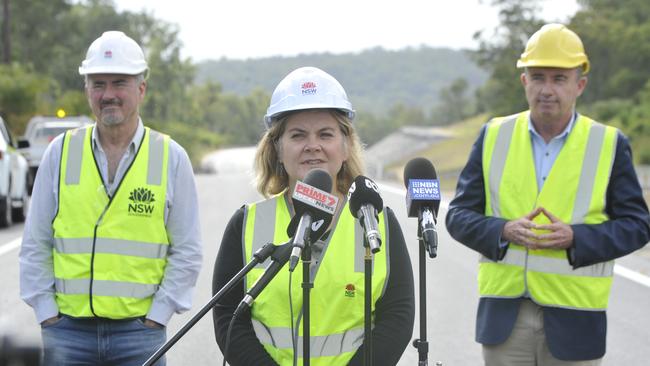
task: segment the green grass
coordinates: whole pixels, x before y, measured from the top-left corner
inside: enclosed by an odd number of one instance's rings
[[[433,164],[436,170],[440,183],[442,192],[447,192],[444,198],[451,199],[452,195],[455,190],[458,177],[461,171],[467,162],[471,148],[479,133],[480,129],[488,120],[488,116],[484,114],[472,117],[444,128],[454,134],[454,137],[448,139],[433,145],[428,149],[420,152],[386,168],[391,174],[386,175],[391,176],[402,177],[404,168],[407,162],[413,158],[418,157],[423,157],[429,159]],[[644,195],[646,202],[650,207],[650,191],[645,190]]]

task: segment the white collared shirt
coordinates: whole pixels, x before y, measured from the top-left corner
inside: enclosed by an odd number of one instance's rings
[[[164,325],[168,322],[174,312],[179,313],[190,309],[192,292],[199,274],[202,258],[197,192],[190,160],[184,149],[172,139],[169,145],[167,195],[164,210],[165,225],[170,239],[170,248],[168,254],[168,260],[163,279],[154,299],[147,318]],[[25,223],[23,239],[19,257],[20,263],[20,290],[22,299],[33,308],[39,323],[58,314],[58,307],[55,301],[54,276],[52,261],[52,250],[54,243],[52,225],[58,206],[58,195],[59,175],[63,136],[62,134],[54,139],[46,149],[39,167],[34,186],[29,213]],[[113,182],[108,181],[108,161],[97,135],[97,128],[93,127],[92,140],[93,152],[105,186],[107,193],[112,196],[133,160],[144,135],[144,125],[140,119],[134,136],[119,162]]]

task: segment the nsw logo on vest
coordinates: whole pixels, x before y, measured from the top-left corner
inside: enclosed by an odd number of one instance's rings
[[[354,284],[347,284],[345,287],[345,296],[348,297],[355,297],[356,293],[356,290]]]
[[[128,214],[131,216],[140,216],[151,217],[153,213],[154,209],[154,201],[155,203],[154,195],[149,189],[143,188],[136,188],[131,192],[128,199],[132,202],[128,204]]]

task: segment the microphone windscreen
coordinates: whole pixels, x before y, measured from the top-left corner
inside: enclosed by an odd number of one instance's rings
[[[406,205],[408,217],[418,217],[419,211],[424,207],[428,207],[434,210],[435,214],[437,215],[440,203],[440,198],[439,183],[435,169],[429,160],[421,157],[410,160],[404,168],[404,184],[407,190],[406,197]]]
[[[319,189],[326,192],[331,193],[332,187],[332,179],[328,172],[323,169],[318,168],[309,170],[302,182],[311,186]]]
[[[370,179],[364,176],[361,175],[357,176],[352,184],[348,193],[349,207],[353,216],[358,219],[359,208],[360,209],[362,205],[371,204],[376,209],[379,214],[383,209],[383,201],[379,193],[378,186]]]
[[[403,178],[405,187],[408,188],[409,180],[414,179],[437,179],[437,175],[435,169],[433,165],[429,160],[424,158],[419,157],[411,160],[407,163],[404,169]]]
[[[312,191],[310,194],[317,196],[324,201],[325,205],[319,208],[313,205],[313,202],[309,199],[304,202],[300,200],[306,198],[304,192],[299,193],[300,199],[297,198],[295,190],[292,201],[295,213],[291,220],[287,230],[288,237],[293,237],[295,233],[302,216],[307,212],[311,214],[313,222],[312,226],[311,239],[313,243],[320,238],[329,227],[337,204],[337,200],[336,196],[330,194],[333,185],[331,177],[327,171],[323,169],[317,168],[309,171],[301,182],[296,183],[296,190],[299,185],[307,191]],[[313,187],[326,193],[325,195],[320,194],[309,187]]]

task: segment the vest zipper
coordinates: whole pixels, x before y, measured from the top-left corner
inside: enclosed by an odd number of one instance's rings
[[[90,273],[89,296],[89,303],[91,311],[95,317],[100,317],[95,312],[93,304],[93,295],[94,273],[94,263],[96,246],[97,232],[98,228],[101,223],[104,216],[111,204],[113,197],[110,197],[108,203],[105,207],[97,221],[94,228],[90,267]]]
[[[114,191],[112,196],[111,196],[103,178],[101,174],[101,170],[99,167],[92,144],[92,136],[89,140],[90,144],[90,151],[92,154],[96,169],[104,188],[106,194],[109,198],[109,201],[100,215],[95,225],[93,235],[93,240],[91,256],[90,271],[89,298],[89,303],[91,311],[97,318],[98,316],[95,312],[93,305],[93,295],[94,273],[94,264],[96,244],[97,232],[99,225],[100,225],[105,214],[111,205],[113,199],[117,194],[123,182],[138,156],[139,151],[147,135],[147,131],[146,127],[143,136],[135,152],[133,159],[128,166]]]

